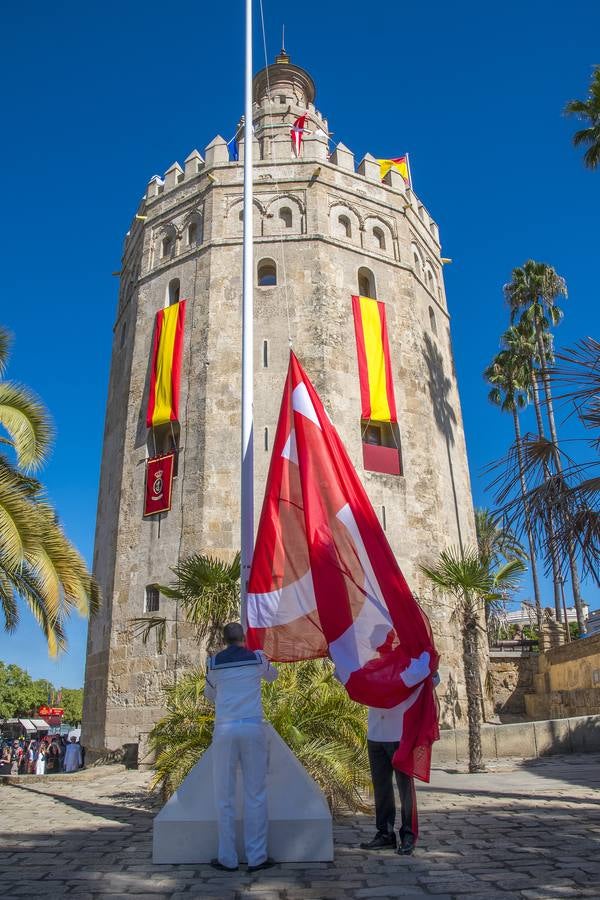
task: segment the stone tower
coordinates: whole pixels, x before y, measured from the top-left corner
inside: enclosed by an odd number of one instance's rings
[[[418,567],[448,545],[472,544],[474,528],[466,450],[452,353],[437,225],[398,172],[392,169],[381,183],[378,162],[368,153],[356,169],[353,153],[340,142],[329,156],[327,122],[314,106],[315,84],[284,52],[254,78],[255,266],[255,493],[258,518],[288,359],[289,336],[348,449],[408,581],[429,613],[442,659],[442,710],[449,725],[464,699],[459,633],[450,620],[451,609],[432,594]],[[242,285],[242,159],[247,150],[240,127],[238,161],[231,161],[226,142],[219,135],[208,145],[203,158],[198,151],[151,179],[125,242],[114,334],[97,517],[94,568],[104,598],[101,612],[89,625],[82,740],[90,749],[114,748],[138,742],[143,761],[148,731],[162,714],[162,686],[201,661],[201,653],[173,601],[158,595],[152,586],[172,581],[171,566],[194,551],[230,558],[239,547],[240,312]],[[351,295],[359,293],[385,301],[399,428],[362,422]],[[152,337],[156,311],[181,297],[187,300],[178,427],[149,435],[145,422]],[[146,457],[174,443],[178,448],[171,512],[150,518],[142,518]],[[166,649],[158,655],[154,636],[144,645],[130,624],[143,615],[166,617]],[[309,117],[300,159],[291,152],[290,125],[308,109]]]

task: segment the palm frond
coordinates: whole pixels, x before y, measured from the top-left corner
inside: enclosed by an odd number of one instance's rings
[[[12,342],[12,337],[9,331],[0,325],[0,378],[4,375],[7,367],[11,344]]]
[[[594,169],[600,166],[600,66],[594,66],[587,100],[572,100],[567,103],[564,110],[567,115],[574,115],[578,118],[587,122],[588,127],[577,131],[573,137],[573,146],[590,145],[584,156],[584,161],[587,167]]]
[[[32,392],[22,386],[9,382],[0,382],[0,424],[9,434],[13,443],[19,466],[25,469],[37,469],[45,461],[49,453],[53,436],[53,430],[49,416],[43,404]]]
[[[181,603],[187,621],[195,627],[198,642],[209,639],[209,644],[213,644],[222,625],[229,621],[239,618],[240,600],[240,557],[239,552],[230,563],[210,556],[194,554],[186,558],[176,566],[172,570],[177,579],[168,586],[160,586],[161,593]]]
[[[166,643],[166,630],[167,620],[163,617],[147,616],[132,619],[130,625],[132,626],[134,637],[141,637],[143,644],[146,645],[152,632],[156,634],[156,639],[157,653],[161,654],[164,650]]]
[[[3,464],[0,468],[0,555],[7,567],[15,567],[21,564],[39,545],[38,533],[35,524],[36,520],[35,509],[23,488],[23,484],[18,473]]]
[[[588,336],[573,347],[557,353],[558,363],[550,373],[554,383],[558,384],[560,392],[557,398],[573,403],[583,424],[590,428],[600,428],[600,342]]]

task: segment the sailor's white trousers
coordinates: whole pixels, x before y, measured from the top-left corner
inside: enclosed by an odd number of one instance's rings
[[[242,774],[244,804],[243,817],[245,851],[248,866],[260,865],[267,857],[267,841],[268,819],[266,782],[267,764],[267,740],[264,724],[257,720],[239,720],[215,725],[212,750],[215,798],[218,820],[218,860],[222,865],[233,868],[238,865],[235,828],[236,812],[236,779],[238,763]]]

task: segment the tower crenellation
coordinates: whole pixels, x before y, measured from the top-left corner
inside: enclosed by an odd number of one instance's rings
[[[469,543],[474,536],[467,461],[452,355],[438,228],[412,189],[394,168],[381,181],[378,160],[368,152],[356,166],[353,152],[340,141],[331,154],[328,123],[315,106],[316,88],[311,76],[281,53],[273,65],[255,75],[253,121],[255,302],[255,441],[257,517],[273,439],[290,337],[334,419],[407,578],[425,604],[460,701],[464,698],[459,636],[444,603],[432,603],[419,567],[450,543]],[[138,743],[143,758],[150,729],[162,712],[162,686],[198,662],[198,649],[172,598],[152,594],[167,628],[164,654],[132,632],[131,621],[147,614],[148,589],[172,580],[171,567],[187,554],[201,552],[231,558],[239,543],[239,384],[244,132],[243,121],[237,127],[238,160],[221,135],[150,180],[130,227],[123,254],[106,418],[93,565],[105,598],[101,613],[89,624],[83,740],[89,747],[114,749],[124,743]],[[371,430],[369,438],[394,455],[400,472],[374,469],[362,421],[350,297],[360,292],[385,302],[399,420],[397,433]],[[146,429],[150,358],[156,313],[178,299],[186,299],[179,420],[170,436]],[[171,509],[159,516],[142,517],[146,459],[168,445],[178,458]],[[309,117],[300,157],[291,148],[290,128],[308,109]]]

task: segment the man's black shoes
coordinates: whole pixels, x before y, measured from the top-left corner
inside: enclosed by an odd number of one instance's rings
[[[371,841],[360,843],[360,849],[367,850],[390,849],[395,849],[397,845],[397,842],[395,833],[386,833],[379,830]]]
[[[218,859],[212,859],[210,862],[210,866],[215,869],[219,871],[230,872],[237,872],[239,867],[228,867],[219,862]]]
[[[399,855],[408,856],[412,855],[414,851],[415,847],[414,840],[411,838],[402,840],[401,846],[398,847],[397,852]]]
[[[271,868],[277,865],[276,861],[270,858],[268,858],[259,864],[254,866],[248,866],[247,872],[251,873],[256,872]]]

